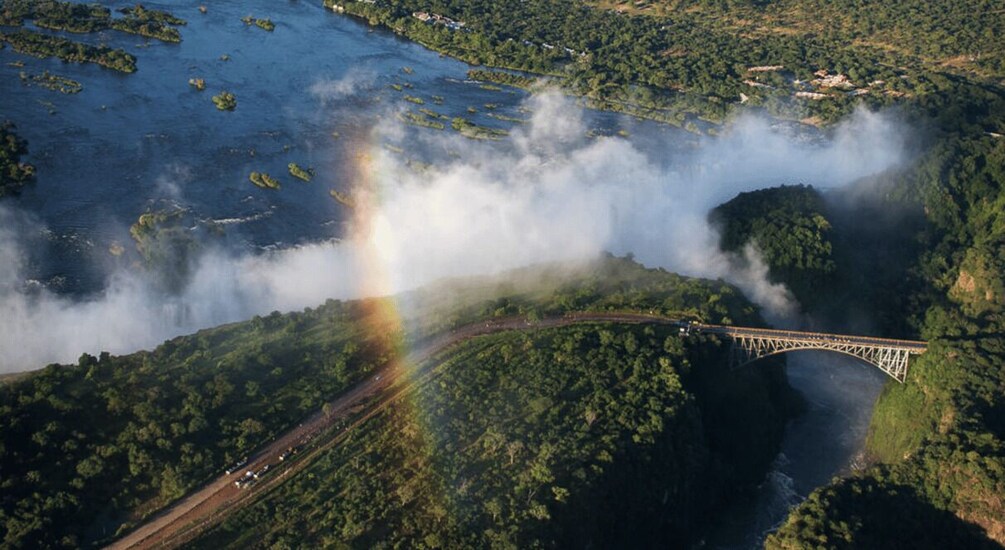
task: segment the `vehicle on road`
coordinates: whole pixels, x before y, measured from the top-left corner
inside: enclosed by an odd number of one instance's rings
[[[245,457],[236,463],[225,469],[225,474],[229,475],[238,471],[247,464],[248,459],[249,458]]]
[[[255,472],[248,470],[242,477],[234,482],[235,486],[241,489],[248,487],[256,481],[257,477]]]

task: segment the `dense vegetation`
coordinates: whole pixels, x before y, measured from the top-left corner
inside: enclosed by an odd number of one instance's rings
[[[39,74],[31,74],[21,70],[19,76],[23,84],[37,86],[64,94],[76,94],[83,90],[83,85],[79,82],[72,79],[51,73],[46,70]]]
[[[288,164],[288,170],[291,176],[298,178],[305,182],[310,182],[314,175],[314,170],[309,168],[305,169],[296,163],[292,162]]]
[[[33,180],[36,171],[32,165],[21,161],[21,157],[28,154],[28,142],[16,135],[16,127],[11,121],[5,121],[0,126],[0,197],[15,193],[24,185]]]
[[[990,0],[969,0],[957,2],[935,2],[923,0],[906,0],[895,5],[854,0],[775,0],[768,2],[756,0],[649,0],[631,3],[626,0],[590,0],[593,5],[659,16],[667,16],[685,9],[704,19],[717,19],[738,30],[758,34],[789,34],[801,39],[812,39],[814,35],[822,35],[828,40],[851,38],[875,47],[895,50],[904,55],[928,61],[950,62],[978,71],[994,74],[1005,73],[1005,47],[995,38],[1005,32],[1005,21],[994,15],[1002,6]]]
[[[277,179],[264,172],[251,172],[248,179],[256,186],[265,189],[280,190],[281,185]]]
[[[491,140],[500,139],[508,135],[508,131],[501,129],[482,126],[472,122],[462,117],[454,117],[451,121],[451,128],[455,130],[465,137],[472,139],[484,139]]]
[[[861,103],[880,107],[934,93],[938,79],[978,71],[990,74],[1002,68],[1005,50],[994,37],[1005,33],[1005,25],[996,17],[973,18],[994,4],[991,0],[971,0],[957,3],[911,0],[912,9],[865,2],[813,2],[835,18],[822,18],[812,9],[800,9],[800,2],[713,1],[663,2],[668,8],[646,17],[621,16],[603,9],[576,0],[504,0],[493,2],[470,0],[325,0],[325,5],[391,29],[436,50],[473,63],[553,76],[563,87],[594,100],[598,106],[695,128],[695,116],[720,122],[742,101],[782,117],[832,122]],[[413,17],[416,12],[432,13],[465,24],[460,27]],[[830,81],[814,74],[823,68],[832,76],[842,75],[847,81]],[[938,27],[943,20],[952,21],[953,34]],[[891,39],[891,28],[906,40]]]
[[[466,73],[469,79],[507,85],[524,89],[530,89],[540,80],[529,76],[508,72],[471,69]]]
[[[149,9],[140,4],[134,6],[121,8],[118,11],[128,16],[144,21],[153,21],[168,25],[183,26],[187,24],[185,20],[177,17],[167,12],[163,11]]]
[[[811,186],[785,186],[741,194],[732,200],[713,209],[709,216],[711,222],[718,227],[721,238],[720,249],[741,255],[745,246],[751,244],[758,250],[770,269],[769,275],[773,282],[785,282],[798,297],[814,297],[813,290],[832,285],[836,266],[833,257],[833,246],[830,239],[831,225],[825,216],[823,200]]]
[[[431,116],[427,113],[416,113],[409,111],[404,111],[397,114],[398,119],[411,125],[439,130],[445,129],[446,125],[442,122],[436,119],[440,118],[436,115]]]
[[[852,546],[871,540],[900,540],[910,526],[880,521],[881,512],[908,495],[914,508],[946,512],[984,529],[988,537],[1005,544],[1005,503],[1001,498],[1005,491],[1005,336],[1001,306],[994,305],[1003,271],[968,271],[967,259],[973,249],[956,253],[944,248],[945,256],[931,251],[925,259],[926,275],[938,277],[931,282],[947,294],[928,309],[922,325],[922,336],[930,341],[930,351],[913,363],[908,384],[888,386],[876,405],[867,448],[885,463],[852,480],[840,482],[825,489],[798,509],[772,543],[780,547],[805,544],[816,539],[846,540]],[[943,539],[946,534],[934,523],[923,533],[934,540]],[[868,484],[872,495],[860,496],[860,484]]]
[[[277,313],[171,340],[154,350],[120,357],[83,355],[77,365],[54,365],[0,387],[0,466],[3,470],[0,533],[7,547],[82,546],[107,539],[218,472],[221,467],[295,423],[396,354],[403,337],[413,341],[488,316],[523,314],[534,316],[573,310],[656,310],[720,321],[758,322],[753,310],[731,286],[646,270],[626,260],[609,259],[578,272],[563,266],[517,272],[507,281],[462,281],[417,292],[408,301],[420,304],[421,316],[406,319],[411,333],[403,335],[397,320],[381,314],[388,306],[372,301],[343,303],[331,301],[316,309],[282,315]],[[543,347],[561,354],[513,349],[521,367],[508,384],[540,371],[541,380],[576,384],[576,371],[592,372],[596,383],[578,382],[577,395],[593,397],[574,406],[596,406],[598,432],[581,432],[586,416],[526,424],[525,448],[541,456],[540,440],[554,429],[583,445],[581,460],[595,461],[606,449],[612,459],[630,461],[667,452],[690,465],[736,479],[756,479],[757,468],[774,454],[788,397],[778,369],[753,369],[735,385],[721,383],[716,347],[682,347],[680,340],[650,330],[592,327],[541,335]],[[603,489],[594,482],[623,483],[613,467],[603,476],[582,464],[588,478],[579,482],[572,458],[552,453],[549,468],[575,476],[554,483],[555,487]],[[563,406],[558,385],[535,389],[552,398],[533,401],[550,420]],[[457,407],[470,407],[471,398],[480,403],[499,388],[472,385]],[[676,429],[691,434],[704,429],[689,448],[678,448],[670,436]],[[731,403],[729,407],[707,407],[701,428],[696,424],[705,399]],[[538,495],[544,507],[554,506],[550,485]],[[465,376],[498,376],[502,373],[472,368]],[[682,394],[677,377],[686,378],[693,398]],[[734,433],[718,433],[712,428],[744,425]],[[519,424],[496,426],[509,438]],[[683,500],[673,500],[674,515],[684,513]],[[523,336],[505,336],[498,343],[522,342]],[[503,345],[487,366],[508,355]],[[532,396],[527,388],[517,393],[521,400]],[[585,508],[593,499],[570,501]],[[513,516],[527,519],[526,507]],[[451,429],[468,430],[459,420]],[[745,462],[728,459],[743,454]]]
[[[218,110],[228,111],[232,111],[236,108],[237,102],[235,94],[228,91],[223,91],[218,94],[213,96],[212,99]]]
[[[113,18],[110,10],[98,4],[82,4],[52,0],[37,1],[31,0],[4,0],[0,9],[0,24],[11,26],[21,26],[26,19],[32,19],[37,27],[46,29],[79,33],[89,33],[110,29],[176,43],[181,41],[180,32],[172,26],[186,25],[185,21],[166,12],[148,9],[140,4],[118,10],[125,16],[120,18]]]
[[[708,519],[707,511],[741,483],[750,481],[750,470],[738,471],[733,465],[763,464],[770,459],[783,415],[761,373],[751,370],[735,378],[713,368],[723,362],[724,349],[697,358],[673,329],[598,325],[486,336],[468,342],[432,360],[432,373],[420,374],[412,393],[374,416],[302,472],[195,543],[200,548],[292,546],[525,548],[546,547],[684,547],[694,540]],[[697,398],[695,392],[709,389],[698,379],[721,388]],[[728,407],[733,409],[725,416],[702,413]]]
[[[275,24],[271,20],[267,18],[263,19],[253,17],[249,15],[241,19],[244,24],[249,26],[254,25],[262,29],[270,32],[275,29]]]
[[[389,333],[368,332],[352,320],[365,316],[365,304],[330,303],[316,310],[265,317],[169,341],[155,350],[121,357],[83,355],[77,365],[54,365],[0,389],[0,462],[3,471],[0,516],[0,538],[8,548],[75,547],[107,538],[217,473],[224,464],[239,457],[303,417],[383,361]]]
[[[0,42],[6,42],[19,52],[39,57],[56,57],[64,61],[80,63],[94,63],[112,69],[127,73],[136,72],[136,58],[120,49],[114,49],[104,46],[93,46],[76,42],[63,38],[26,30],[18,30],[10,33],[0,33]]]

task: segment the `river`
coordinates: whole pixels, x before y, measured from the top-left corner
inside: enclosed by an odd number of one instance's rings
[[[864,464],[863,446],[875,402],[889,377],[877,369],[851,357],[826,352],[804,351],[787,354],[789,382],[803,396],[807,406],[805,413],[792,420],[786,428],[781,449],[764,481],[755,492],[722,513],[707,541],[707,547],[728,550],[743,550],[761,547],[765,536],[782,523],[791,508],[806,498],[814,489],[830,482],[833,477],[847,475]]]

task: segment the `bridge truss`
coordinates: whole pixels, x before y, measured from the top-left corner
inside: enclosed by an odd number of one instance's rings
[[[853,356],[878,368],[902,384],[906,380],[909,355],[921,353],[925,350],[910,346],[901,346],[882,343],[861,342],[856,339],[835,337],[831,338],[790,338],[768,335],[737,333],[739,334],[725,334],[732,339],[730,355],[730,367],[739,368],[762,358],[791,351],[804,350],[826,350]]]

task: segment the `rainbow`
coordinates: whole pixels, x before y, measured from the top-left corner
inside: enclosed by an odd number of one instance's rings
[[[400,394],[387,412],[401,422],[400,450],[403,460],[402,468],[420,474],[427,490],[423,496],[433,501],[423,503],[445,514],[451,513],[451,503],[458,500],[450,497],[457,480],[446,479],[436,466],[443,444],[435,438],[435,416],[423,408],[423,392],[436,391],[436,386],[421,383],[415,350],[406,337],[407,326],[401,312],[401,297],[396,295],[388,259],[380,247],[381,232],[389,230],[387,226],[379,227],[383,182],[389,182],[394,176],[386,164],[380,161],[384,154],[373,138],[353,140],[345,158],[354,158],[348,177],[353,183],[350,193],[353,212],[346,239],[353,245],[359,276],[356,295],[370,297],[362,299],[357,321],[366,335],[380,335],[374,340],[380,343],[379,354],[391,367],[387,375],[393,378]]]

